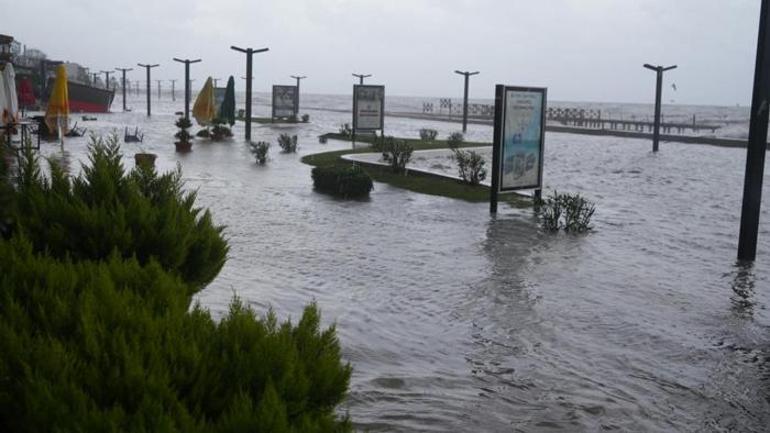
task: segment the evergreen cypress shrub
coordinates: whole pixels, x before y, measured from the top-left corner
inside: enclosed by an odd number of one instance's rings
[[[128,173],[123,167],[117,137],[112,137],[106,140],[94,137],[90,146],[89,164],[83,168],[82,174],[71,180],[55,162],[51,161],[50,180],[41,175],[37,158],[32,150],[26,151],[21,158],[17,207],[24,221],[23,228],[37,252],[46,251],[58,258],[70,257],[74,260],[101,260],[117,250],[124,258],[136,256],[140,263],[145,263],[151,258],[158,260],[166,269],[179,275],[197,291],[212,280],[223,266],[228,248],[221,234],[224,227],[214,225],[210,213],[194,206],[196,194],[184,192],[180,169],[159,176],[153,168],[139,167]]]
[[[83,431],[162,432],[351,432],[349,419],[335,415],[335,407],[345,398],[351,367],[343,363],[334,327],[321,330],[317,306],[307,306],[298,323],[279,323],[272,311],[263,318],[235,299],[225,317],[217,323],[200,305],[191,305],[192,294],[216,276],[228,250],[220,228],[213,225],[209,216],[194,207],[194,194],[182,194],[179,171],[157,176],[153,168],[123,172],[116,143],[93,139],[90,161],[80,177],[70,180],[54,162],[48,180],[42,176],[34,154],[25,152],[12,196],[15,224],[11,235],[0,240],[0,432]],[[148,237],[169,237],[152,241]]]
[[[324,192],[346,198],[353,198],[367,196],[373,188],[373,182],[370,176],[358,165],[350,166],[324,166],[314,167],[311,173],[315,189]]]

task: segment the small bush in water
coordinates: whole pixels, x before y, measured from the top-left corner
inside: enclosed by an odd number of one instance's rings
[[[424,128],[419,130],[420,139],[425,142],[431,142],[435,140],[438,134],[438,130],[433,129]]]
[[[362,168],[357,165],[350,166],[321,166],[313,168],[312,175],[314,186],[317,190],[346,198],[353,198],[366,196],[373,188],[373,182],[371,178]]]
[[[486,178],[487,171],[484,167],[485,161],[481,155],[474,151],[470,151],[454,150],[454,157],[458,164],[459,174],[463,181],[472,185],[477,185]]]
[[[374,143],[373,148],[383,154],[383,159],[390,164],[392,171],[396,173],[404,172],[414,150],[414,148],[404,140],[396,139],[391,136],[384,136],[376,139]]]
[[[289,134],[281,134],[278,139],[278,143],[284,153],[295,153],[297,149],[297,142],[298,140],[297,135],[290,136]]]
[[[265,164],[267,160],[268,150],[269,152],[270,143],[263,141],[253,143],[255,142],[250,142],[250,152],[255,156],[257,164]]]
[[[352,135],[352,130],[349,123],[343,123],[339,128],[339,134],[343,136],[344,137],[351,137]]]
[[[308,123],[310,118],[309,114],[303,114],[301,117],[303,123]]]
[[[586,199],[577,193],[573,194],[568,193],[560,194],[555,190],[553,194],[538,204],[538,211],[543,229],[549,231],[557,231],[562,229],[568,232],[582,233],[591,230],[590,222],[595,210],[595,204]]]
[[[460,132],[453,132],[448,136],[447,141],[448,146],[451,150],[455,150],[459,148],[464,142],[464,135]]]

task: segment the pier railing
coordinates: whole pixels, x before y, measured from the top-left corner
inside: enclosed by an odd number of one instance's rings
[[[562,107],[549,107],[546,111],[546,118],[550,124],[573,128],[579,128],[616,131],[652,132],[654,125],[653,119],[639,118],[633,115],[628,118],[623,118],[622,114],[604,113],[599,109],[572,108]],[[697,134],[707,130],[713,134],[723,126],[715,123],[701,122],[693,114],[692,121],[666,121],[664,116],[661,126],[661,131],[666,134],[681,134],[692,133]],[[440,99],[438,104],[431,102],[422,102],[422,114],[427,118],[434,116],[438,118],[461,118],[463,110],[463,103],[454,103],[451,99]],[[473,103],[468,105],[469,119],[484,122],[492,122],[494,113],[494,105]]]

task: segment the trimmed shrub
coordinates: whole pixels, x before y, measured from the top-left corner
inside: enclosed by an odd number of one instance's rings
[[[373,182],[370,176],[358,165],[353,165],[349,166],[324,166],[314,167],[312,171],[312,177],[315,189],[324,192],[346,198],[353,198],[367,196],[373,188]]]
[[[284,153],[295,153],[297,149],[297,139],[298,141],[297,135],[290,136],[289,134],[283,134],[279,135],[278,143]]]
[[[303,114],[301,117],[303,123],[308,123],[310,118],[309,114]]]
[[[267,160],[267,155],[269,150],[270,144],[269,142],[261,141],[256,143],[250,141],[250,152],[255,156],[257,164],[265,164]]]
[[[454,151],[458,149],[464,142],[464,135],[460,132],[452,132],[448,137],[446,141],[449,148]]]
[[[590,221],[595,211],[595,204],[586,199],[577,193],[573,194],[568,193],[564,194],[560,194],[555,190],[551,196],[538,203],[536,208],[540,218],[543,229],[549,231],[557,231],[562,229],[568,232],[582,233],[592,229]]]
[[[484,167],[485,161],[481,155],[474,151],[470,151],[454,150],[454,156],[458,164],[459,174],[463,181],[471,185],[477,185],[486,178],[487,171]]]
[[[420,139],[425,142],[434,142],[438,134],[438,130],[432,129],[424,128],[419,130]]]

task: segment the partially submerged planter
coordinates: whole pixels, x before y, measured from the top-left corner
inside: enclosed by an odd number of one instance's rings
[[[154,167],[157,155],[152,153],[135,153],[135,162],[136,166],[147,167]]]
[[[175,142],[176,151],[179,152],[190,152],[192,148],[192,144],[191,140],[186,142]]]

